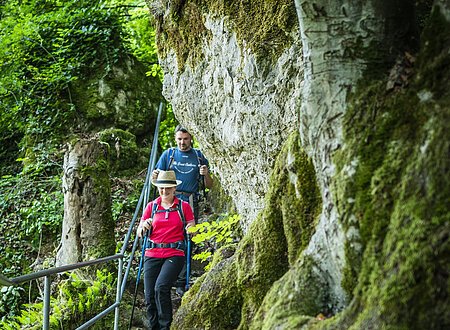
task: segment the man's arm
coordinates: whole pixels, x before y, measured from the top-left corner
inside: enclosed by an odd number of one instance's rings
[[[200,171],[200,175],[204,176],[205,187],[209,189],[212,188],[213,182],[213,180],[210,174],[207,166],[206,165],[202,165],[200,168],[199,173]]]

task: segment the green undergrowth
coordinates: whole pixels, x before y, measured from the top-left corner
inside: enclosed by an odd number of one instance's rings
[[[206,263],[204,270],[209,270],[212,264],[213,254],[214,252],[224,246],[237,242],[239,239],[239,226],[240,216],[236,214],[220,214],[217,218],[202,222],[189,229],[189,233],[193,233],[192,241],[199,247],[201,252],[194,254],[193,259],[195,260],[199,260],[203,263]]]
[[[67,274],[66,278],[58,281],[57,285],[52,289],[55,291],[50,300],[50,316],[49,321],[50,329],[70,329],[74,328],[74,324],[81,325],[95,315],[113,303],[115,298],[115,287],[113,274],[106,271],[97,270],[96,274],[94,278],[87,278],[79,275],[75,272]],[[43,323],[43,302],[38,302],[26,304],[19,315],[0,322],[0,328],[6,330],[29,329],[42,329]],[[110,328],[111,318],[107,318],[93,325],[92,329],[103,329]]]

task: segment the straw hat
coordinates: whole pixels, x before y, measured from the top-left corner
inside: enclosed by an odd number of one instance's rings
[[[160,170],[156,179],[154,179],[150,182],[157,187],[166,187],[164,188],[171,187],[175,187],[183,182],[179,180],[176,180],[176,176],[174,171],[173,170],[165,171]]]

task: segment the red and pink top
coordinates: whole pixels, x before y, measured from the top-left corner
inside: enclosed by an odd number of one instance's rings
[[[184,240],[184,233],[183,222],[178,211],[177,210],[171,211],[161,206],[161,196],[147,204],[145,209],[141,218],[141,222],[151,218],[154,202],[158,205],[155,211],[166,211],[164,212],[155,212],[152,223],[152,230],[149,239],[155,243],[172,243],[182,241]],[[174,256],[184,256],[184,251],[179,249],[171,248],[152,248],[150,249],[146,249],[145,254],[146,257],[162,258],[168,258]],[[189,223],[195,224],[193,212],[188,202],[182,201],[175,197],[172,205],[170,209],[177,209],[180,202],[181,202],[183,212],[186,222],[185,226]]]

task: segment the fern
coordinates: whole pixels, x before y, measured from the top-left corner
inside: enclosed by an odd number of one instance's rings
[[[50,300],[51,313],[50,318],[50,325],[52,329],[63,326],[69,328],[74,324],[82,324],[96,314],[103,310],[105,306],[111,304],[114,296],[110,293],[115,290],[113,275],[107,271],[102,271],[98,270],[96,274],[96,278],[92,280],[83,279],[80,275],[74,272],[69,274],[68,279],[61,281],[58,285],[57,297],[51,297]],[[0,329],[10,330],[23,329],[41,329],[43,322],[43,302],[28,304],[23,305],[24,309],[21,310],[20,314],[10,319],[0,321]]]

